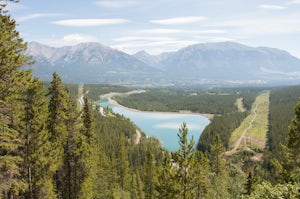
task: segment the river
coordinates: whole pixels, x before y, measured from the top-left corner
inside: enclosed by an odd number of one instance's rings
[[[199,114],[192,114],[161,112],[148,112],[138,111],[130,109],[110,103],[107,99],[102,99],[99,104],[104,107],[108,107],[112,108],[114,112],[123,115],[128,118],[136,124],[147,136],[154,137],[160,140],[160,141],[167,150],[174,151],[179,148],[177,132],[178,134],[179,129],[183,122],[187,123],[188,131],[188,139],[194,138],[195,143],[197,143],[200,136],[205,127],[210,123],[209,119]]]

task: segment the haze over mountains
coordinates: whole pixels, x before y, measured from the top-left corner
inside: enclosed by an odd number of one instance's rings
[[[96,43],[85,43],[73,46],[69,46],[58,48],[51,47],[34,42],[30,42],[28,46],[27,55],[31,55],[36,62],[31,67],[35,75],[46,81],[50,80],[54,71],[58,72],[65,82],[76,83],[105,83],[127,85],[152,86],[185,85],[218,85],[223,84],[237,85],[270,84],[294,84],[300,82],[300,59],[291,56],[288,52],[276,49],[264,47],[253,47],[231,42],[209,43],[192,45],[174,52],[168,52],[158,55],[151,55],[143,51],[130,55],[118,50]]]

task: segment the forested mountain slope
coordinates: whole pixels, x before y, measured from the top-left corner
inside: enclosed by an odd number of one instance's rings
[[[206,154],[195,150],[193,141],[187,141],[188,130],[184,122],[178,132],[180,148],[172,153],[161,149],[158,141],[152,138],[142,137],[140,143],[135,143],[135,131],[137,127],[124,117],[111,113],[106,117],[93,110],[89,100],[85,98],[81,111],[58,74],[53,72],[50,84],[45,88],[41,80],[33,77],[30,71],[21,68],[29,63],[29,58],[24,55],[27,46],[16,30],[16,22],[4,10],[6,1],[0,1],[0,117],[0,199],[23,199],[56,198],[69,199],[74,198],[129,199],[176,198],[184,199],[201,198],[245,198],[249,199],[264,198],[299,198],[300,142],[299,136],[300,130],[300,102],[296,105],[294,118],[285,138],[286,142],[280,149],[280,157],[271,160],[272,169],[262,167],[258,164],[249,166],[249,170],[239,167],[239,162],[233,164],[224,158],[224,145],[219,135],[214,136],[209,146],[210,150]]]

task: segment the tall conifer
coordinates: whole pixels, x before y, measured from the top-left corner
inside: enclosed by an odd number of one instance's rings
[[[229,197],[228,186],[228,172],[226,166],[226,162],[223,157],[225,150],[220,137],[218,136],[220,135],[216,135],[210,147],[211,150],[209,155],[210,165],[211,166],[213,191],[211,197],[214,198],[227,198]]]
[[[20,85],[16,80],[18,75],[20,77],[22,76],[18,69],[22,66],[28,64],[28,58],[23,53],[26,49],[26,45],[20,37],[18,32],[16,30],[16,22],[8,15],[4,13],[4,9],[2,1],[0,1],[0,80],[0,157],[0,197],[2,194],[4,198],[10,198],[15,196],[26,189],[26,185],[20,174],[20,164],[24,161],[18,149],[22,144],[16,121],[20,120],[14,114],[14,107],[18,107],[20,105],[19,98]]]
[[[59,171],[63,165],[64,157],[64,148],[68,136],[66,123],[67,117],[66,113],[68,109],[67,101],[68,97],[66,90],[64,88],[61,80],[57,73],[53,73],[53,78],[50,85],[48,95],[50,99],[49,100],[48,110],[49,114],[47,122],[47,125],[50,136],[51,148],[51,156],[49,157],[53,163],[52,168],[51,168],[54,172],[55,186],[58,196],[61,197],[63,188],[61,182],[58,170]]]
[[[68,134],[66,141],[64,145],[64,163],[62,169],[58,172],[62,182],[63,198],[70,199],[74,198],[78,198],[80,191],[81,184],[82,180],[82,177],[84,174],[82,166],[79,161],[82,156],[82,146],[80,143],[82,138],[80,135],[80,128],[81,122],[80,124],[79,114],[77,110],[77,105],[74,99],[68,95],[67,103],[66,118],[66,126]]]
[[[295,115],[292,121],[292,123],[289,127],[289,131],[286,138],[286,143],[281,145],[281,155],[280,159],[272,159],[271,161],[273,165],[278,181],[285,182],[300,182],[300,173],[299,175],[300,169],[300,100],[296,105],[294,111],[295,109]]]
[[[188,129],[185,123],[183,123],[178,133],[180,149],[174,153],[173,154],[173,159],[176,165],[175,166],[177,169],[177,180],[181,188],[180,189],[180,198],[184,199],[193,198],[194,196],[194,190],[195,186],[194,181],[195,176],[194,172],[195,166],[194,140],[189,141],[188,138]]]
[[[95,131],[94,126],[94,120],[92,107],[87,98],[84,98],[84,103],[81,115],[82,126],[80,131],[82,139],[81,140],[82,152],[81,150],[80,162],[82,166],[80,171],[84,174],[81,177],[81,189],[80,198],[96,198],[97,192],[96,182],[97,180],[97,165],[99,161],[97,154],[96,141]]]
[[[22,134],[24,142],[24,147],[22,147],[23,154],[24,158],[24,162],[23,173],[26,177],[25,178],[28,185],[26,196],[28,198],[34,199],[43,198],[54,198],[55,194],[54,195],[52,176],[48,174],[51,173],[49,166],[52,164],[48,157],[50,145],[48,132],[46,128],[47,114],[47,105],[46,100],[44,94],[44,88],[43,83],[36,78],[32,79],[30,76],[27,81],[27,87],[24,91],[24,110],[22,116],[22,120],[20,130]]]

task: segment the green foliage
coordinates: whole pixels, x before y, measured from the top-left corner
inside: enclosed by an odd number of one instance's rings
[[[236,99],[243,96],[246,103],[253,100],[252,99],[255,94],[246,94],[241,96],[235,93],[223,94],[209,94],[204,91],[200,92],[196,90],[172,89],[152,89],[144,93],[134,94],[129,96],[123,97],[116,97],[117,101],[121,104],[127,107],[134,108],[139,110],[150,111],[169,111],[176,112],[182,110],[188,110],[194,112],[202,113],[223,114],[232,112],[237,111],[237,107],[235,105]]]
[[[271,94],[270,127],[268,138],[268,150],[275,153],[271,161],[274,171],[274,184],[267,182],[260,183],[256,180],[257,174],[247,176],[243,173],[247,168],[262,174],[265,170],[259,170],[249,163],[252,152],[243,152],[232,158],[227,165],[223,154],[233,128],[239,125],[247,113],[239,113],[234,104],[237,98],[243,98],[243,104],[249,111],[258,90],[245,89],[238,91],[234,89],[215,89],[208,91],[193,89],[170,89],[152,90],[144,94],[139,94],[140,100],[136,102],[138,105],[147,104],[147,109],[172,111],[187,110],[223,114],[215,117],[211,124],[200,138],[199,148],[206,152],[194,151],[194,141],[187,142],[188,129],[184,123],[178,133],[180,149],[172,154],[162,149],[159,141],[153,138],[147,138],[143,132],[139,143],[136,143],[136,130],[140,130],[130,120],[112,112],[105,117],[93,109],[87,98],[80,113],[74,99],[77,95],[77,85],[69,85],[71,92],[67,91],[58,74],[54,73],[52,82],[46,85],[48,91],[47,98],[42,84],[37,78],[33,78],[30,71],[19,71],[20,67],[28,63],[28,59],[23,53],[26,47],[15,28],[15,22],[4,11],[5,7],[0,6],[0,150],[0,198],[8,199],[15,198],[101,198],[136,198],[140,199],[167,198],[299,198],[300,166],[300,101],[295,108],[295,116],[289,129],[283,130],[290,115],[288,108],[297,97],[298,87],[294,87],[284,91],[276,90]],[[125,92],[128,88],[106,85],[99,88],[95,85],[86,85],[85,90],[97,101],[98,95],[112,91]],[[274,131],[276,119],[282,132],[282,137]],[[239,168],[239,161],[243,161],[243,166]],[[279,148],[280,139],[285,140]],[[276,114],[286,117],[282,120]]]
[[[225,149],[219,136],[217,134],[214,139],[210,147],[209,159],[210,161],[210,166],[212,174],[211,180],[213,192],[210,194],[211,198],[229,198],[228,185],[228,171],[226,167],[226,163],[223,157],[225,150]]]
[[[10,198],[16,197],[25,191],[27,187],[23,176],[21,176],[21,165],[24,160],[18,148],[22,146],[23,141],[19,133],[19,125],[21,110],[23,105],[19,100],[21,91],[24,87],[23,86],[25,73],[19,71],[18,69],[22,66],[28,63],[28,58],[24,54],[26,47],[26,43],[19,37],[19,33],[16,30],[16,22],[8,15],[4,15],[4,8],[1,4],[0,9],[0,88],[0,166],[0,196],[3,194],[5,198],[12,197]]]
[[[269,129],[267,135],[267,152],[269,152],[266,157],[270,159],[274,157],[276,158],[280,156],[280,143],[285,145],[285,138],[287,135],[289,125],[294,115],[293,108],[299,99],[300,87],[296,86],[295,87],[281,88],[272,90],[270,94],[269,122]]]
[[[51,172],[48,165],[52,164],[50,159],[48,157],[50,145],[48,132],[46,128],[47,114],[47,103],[44,94],[43,83],[36,78],[32,79],[30,77],[27,81],[28,86],[24,91],[24,110],[22,116],[23,116],[20,125],[20,131],[22,132],[24,143],[24,147],[22,147],[24,162],[24,168],[23,173],[26,177],[26,181],[28,185],[28,189],[25,194],[30,198],[55,198],[54,188],[52,183],[52,179]]]
[[[210,181],[211,175],[209,161],[206,155],[200,151],[196,151],[195,158],[196,163],[195,166],[194,171],[195,171],[194,175],[195,175],[194,181],[195,189],[195,197],[198,198],[209,198],[209,195],[212,193]]]
[[[287,144],[281,144],[281,150],[280,157],[278,158],[273,158],[271,161],[273,167],[277,178],[278,180],[279,178],[279,182],[300,182],[299,174],[298,174],[300,170],[300,101],[296,104],[295,109],[295,115],[291,125],[289,126],[289,130],[286,139],[285,143]]]
[[[193,138],[189,143],[188,140],[187,136],[188,134],[188,130],[185,123],[183,123],[178,133],[180,149],[171,155],[174,162],[176,164],[177,170],[176,168],[177,175],[176,175],[178,183],[180,187],[180,198],[185,199],[194,197],[194,188],[195,190],[194,175],[195,162],[194,151],[194,142]]]
[[[262,199],[260,198],[269,199],[296,199],[300,197],[299,189],[300,191],[300,185],[298,184],[293,184],[289,183],[285,184],[278,184],[274,186],[268,182],[264,182],[262,183],[257,185],[251,195],[247,197],[244,198],[249,199]]]
[[[64,88],[61,80],[57,73],[54,73],[48,93],[49,98],[48,110],[49,114],[47,122],[47,127],[50,135],[49,139],[51,143],[50,156],[52,162],[51,169],[55,174],[55,188],[59,197],[61,197],[63,193],[63,186],[61,185],[61,181],[59,173],[63,165],[64,161],[64,149],[68,136],[68,128],[67,124],[68,116],[68,93]]]
[[[243,112],[233,112],[235,113],[219,116],[215,116],[211,123],[206,127],[200,136],[199,141],[197,147],[197,149],[203,151],[203,152],[208,151],[210,151],[210,145],[212,142],[213,138],[217,135],[219,135],[222,141],[222,143],[225,147],[227,150],[229,147],[229,143],[231,135],[231,134],[241,123],[246,117],[248,113],[247,112],[241,113]]]
[[[176,169],[171,161],[170,155],[168,154],[164,154],[166,155],[164,160],[161,166],[159,167],[158,168],[158,175],[159,177],[156,186],[156,191],[158,192],[158,196],[157,198],[165,199],[176,198],[176,199],[179,198],[180,187],[179,186],[176,180]]]
[[[249,114],[251,109],[252,104],[253,104],[258,93],[254,92],[246,92],[241,94],[240,94],[243,98],[243,105],[246,109],[248,111],[244,112],[238,112],[240,111],[234,109],[230,112],[228,112],[225,114],[219,115],[215,115],[212,121],[211,122],[204,130],[201,134],[197,145],[197,149],[203,151],[203,152],[208,151],[210,151],[210,144],[212,143],[215,136],[218,135],[220,136],[222,143],[225,147],[227,149],[229,149],[230,145],[230,139],[232,135],[232,133],[243,121]],[[226,106],[226,104],[223,105]]]

